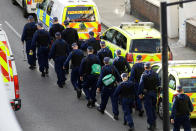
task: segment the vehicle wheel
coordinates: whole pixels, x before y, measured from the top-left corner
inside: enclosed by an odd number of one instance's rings
[[[163,120],[163,104],[162,99],[159,103],[158,108],[158,114],[161,120],[162,118]]]
[[[15,5],[19,4],[17,3],[16,0],[12,0],[12,4]]]

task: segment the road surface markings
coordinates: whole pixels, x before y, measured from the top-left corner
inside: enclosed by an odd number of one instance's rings
[[[5,21],[5,24],[17,35],[20,39],[21,37],[21,36],[16,30],[9,22]],[[106,110],[104,111],[106,115],[108,115],[111,119],[115,121],[115,120],[111,114]],[[54,69],[54,65],[50,62],[49,61],[49,65]],[[98,107],[100,106],[96,101],[95,105]],[[85,95],[83,91],[82,90],[82,94]],[[37,68],[38,73],[39,71],[39,69]]]

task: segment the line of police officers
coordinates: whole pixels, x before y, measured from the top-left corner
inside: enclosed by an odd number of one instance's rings
[[[90,38],[80,45],[81,49],[78,46],[79,39],[77,31],[69,26],[69,21],[64,21],[65,29],[60,23],[59,25],[57,16],[53,18],[53,24],[49,31],[44,30],[43,24],[39,22],[35,24],[33,16],[28,16],[28,22],[24,27],[24,28],[21,40],[26,42],[26,51],[29,67],[32,70],[36,68],[36,59],[38,60],[39,68],[42,77],[48,76],[49,64],[49,60],[53,58],[55,65],[55,69],[58,79],[57,83],[60,88],[63,88],[66,80],[66,71],[68,74],[69,67],[69,63],[71,60],[71,82],[77,93],[77,97],[80,98],[82,88],[88,102],[86,106],[90,108],[95,107],[96,97],[96,92],[101,92],[101,103],[97,110],[103,114],[109,99],[111,99],[114,119],[118,120],[119,111],[118,110],[118,102],[122,102],[122,107],[124,114],[124,125],[128,124],[130,131],[134,130],[134,123],[131,115],[133,106],[139,111],[139,116],[143,116],[144,111],[143,109],[141,100],[144,99],[144,105],[147,117],[148,129],[153,131],[156,126],[156,115],[157,93],[157,89],[160,85],[160,79],[158,78],[158,74],[151,70],[150,63],[141,63],[142,56],[138,55],[137,58],[137,63],[133,65],[132,70],[129,64],[124,57],[121,56],[121,50],[116,51],[117,56],[111,64],[112,53],[109,48],[106,47],[105,42],[96,39],[92,31],[89,32]],[[101,71],[94,74],[92,72],[92,67],[95,65],[101,65]],[[112,82],[108,84],[105,84],[104,79],[107,77]],[[87,50],[87,56],[85,56],[84,52],[80,49],[86,50]],[[131,72],[130,78],[127,76]],[[37,53],[37,59],[36,56],[36,51]],[[174,118],[175,114],[172,115]]]

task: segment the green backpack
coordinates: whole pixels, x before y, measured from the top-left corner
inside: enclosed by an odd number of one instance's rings
[[[101,65],[97,64],[93,64],[91,67],[91,74],[98,75],[100,75],[101,69]]]
[[[115,77],[111,74],[106,75],[104,78],[103,76],[102,82],[103,82],[105,86],[109,86],[111,84],[115,81]]]

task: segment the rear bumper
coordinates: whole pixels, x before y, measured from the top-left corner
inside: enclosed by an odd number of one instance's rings
[[[11,105],[14,111],[18,111],[21,107],[21,99],[14,99],[11,103]]]

